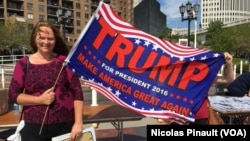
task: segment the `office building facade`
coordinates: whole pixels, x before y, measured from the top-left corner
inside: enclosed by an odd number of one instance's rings
[[[16,18],[16,22],[25,22],[32,28],[38,21],[42,21],[47,20],[51,22],[57,26],[61,31],[63,35],[70,45],[73,45],[86,25],[98,6],[100,0],[0,0],[0,22],[6,22],[9,18],[14,16]],[[104,0],[104,2],[110,4],[121,17],[126,21],[133,24],[133,0]],[[63,16],[58,16],[58,9],[62,9],[62,15]],[[61,20],[57,18],[60,17]]]
[[[160,9],[160,4],[155,0],[144,0],[138,4],[134,9],[134,25],[139,29],[145,32],[150,34],[154,34],[156,33],[160,34],[165,27],[167,22],[166,15],[161,12]]]
[[[222,24],[228,24],[233,22],[242,20],[246,19],[250,17],[250,0],[201,0],[201,29],[206,29],[209,27],[209,23],[213,22],[214,21],[220,21],[224,23]]]

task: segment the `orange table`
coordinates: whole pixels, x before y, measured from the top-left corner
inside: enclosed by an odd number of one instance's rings
[[[21,112],[16,110],[16,111],[14,110],[12,111],[11,111],[7,113],[0,116],[0,129],[9,128],[16,128],[20,120],[20,118]]]

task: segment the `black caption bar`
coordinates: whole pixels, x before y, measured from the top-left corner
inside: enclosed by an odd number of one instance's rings
[[[237,141],[245,141],[250,140],[250,134],[249,136],[250,130],[250,126],[246,125],[195,125],[147,125],[147,141],[154,141],[157,139],[166,139],[182,137],[189,138],[197,138],[208,139],[206,138],[213,139],[220,140],[237,139]]]

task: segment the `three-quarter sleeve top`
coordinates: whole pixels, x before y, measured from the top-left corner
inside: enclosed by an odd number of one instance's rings
[[[62,70],[62,68],[64,61],[66,57],[61,55],[57,55],[51,62],[44,64],[33,64],[28,61],[28,57],[24,57],[19,60],[16,64],[11,82],[9,86],[9,101],[16,104],[18,95],[25,90],[25,93],[31,95],[36,96],[40,96],[43,92],[52,87],[55,86],[54,93],[55,91],[55,100],[49,107],[45,121],[45,124],[66,122],[70,121],[74,121],[74,100],[79,100],[83,101],[83,94],[79,78],[69,69],[65,65]],[[41,124],[47,108],[47,105],[34,105],[30,106],[23,106],[23,119],[26,121],[24,122]]]

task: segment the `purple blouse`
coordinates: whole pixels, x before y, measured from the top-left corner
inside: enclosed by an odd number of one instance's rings
[[[55,81],[57,80],[55,87],[55,96],[56,94],[55,100],[50,106],[45,120],[45,124],[58,123],[72,121],[74,121],[74,100],[83,100],[83,93],[79,79],[74,73],[65,66],[62,70],[61,75],[57,78],[62,67],[62,65],[66,57],[61,55],[57,55],[52,62],[45,64],[32,64],[29,62],[27,66],[27,62],[28,57],[24,57],[19,60],[16,64],[11,82],[9,88],[9,101],[16,104],[17,96],[25,90],[26,94],[37,96],[41,95],[44,91],[54,86]],[[41,124],[46,111],[47,105],[35,105],[31,106],[23,106],[23,119],[28,123],[34,123]]]

